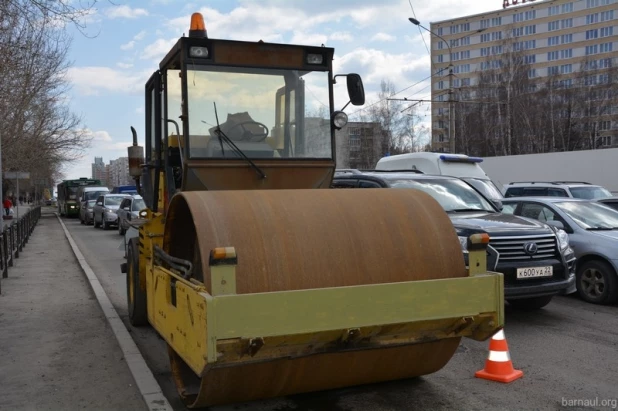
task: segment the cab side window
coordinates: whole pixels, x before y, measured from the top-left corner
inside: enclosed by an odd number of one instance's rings
[[[347,179],[343,179],[341,180],[336,180],[332,182],[331,188],[356,188],[357,186],[358,181],[357,180]]]
[[[518,205],[518,203],[511,203],[507,204],[503,204],[503,208],[501,211],[502,213],[509,214],[514,214],[516,209]]]

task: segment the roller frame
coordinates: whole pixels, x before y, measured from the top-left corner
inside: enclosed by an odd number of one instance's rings
[[[161,266],[151,266],[147,280],[148,294],[148,314],[152,325],[173,349],[199,377],[211,367],[222,367],[330,352],[384,348],[438,340],[445,338],[465,337],[480,341],[486,340],[504,325],[503,277],[500,273],[480,271],[480,264],[486,256],[484,250],[470,252],[469,277],[356,286],[235,295],[235,267],[231,264],[211,266],[213,294],[208,293],[204,285],[196,280],[185,280],[179,275]],[[175,291],[175,306],[173,300],[172,283]],[[441,301],[436,301],[436,296],[441,296]]]

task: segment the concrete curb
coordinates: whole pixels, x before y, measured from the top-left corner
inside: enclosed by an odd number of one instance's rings
[[[94,272],[89,265],[76,244],[58,213],[54,213],[60,223],[69,242],[75,256],[78,261],[119,344],[129,368],[146,405],[150,411],[169,411],[173,410],[136,345],[104,290],[99,280]]]

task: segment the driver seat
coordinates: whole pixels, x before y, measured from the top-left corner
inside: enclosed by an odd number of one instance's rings
[[[264,139],[263,137],[254,138],[253,135],[260,135],[264,133],[264,129],[256,123],[249,114],[248,112],[239,112],[241,113],[228,114],[226,122],[222,123],[220,126],[222,131],[233,141],[241,141],[241,140],[253,142],[258,142]],[[216,137],[216,131],[217,127],[210,127],[209,131],[212,136]],[[245,123],[243,126],[233,127],[240,123]]]

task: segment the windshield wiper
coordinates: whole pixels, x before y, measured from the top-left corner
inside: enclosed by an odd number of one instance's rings
[[[474,208],[462,208],[460,209],[453,209],[447,211],[449,212],[491,212],[489,210]],[[493,210],[491,211],[492,212],[493,212]]]
[[[221,130],[220,126],[215,102],[213,102],[217,127],[215,131],[219,139],[221,145],[222,155],[224,155],[222,140],[226,142],[233,150],[247,161],[256,171],[261,178],[266,178],[266,174],[250,159],[245,155],[225,133]],[[203,123],[208,124],[204,121],[202,120]]]

